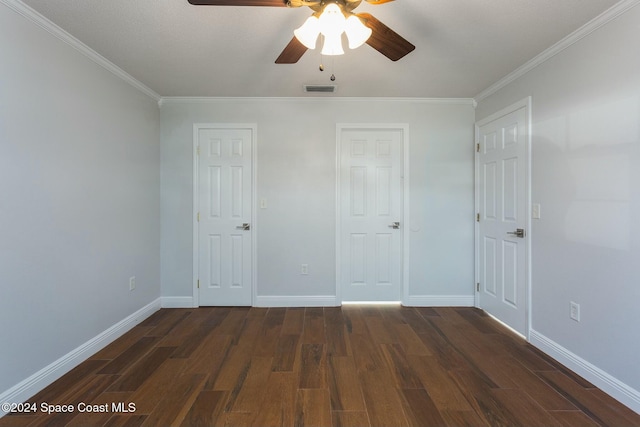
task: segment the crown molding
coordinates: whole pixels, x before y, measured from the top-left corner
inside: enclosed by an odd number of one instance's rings
[[[24,17],[49,33],[58,39],[75,49],[88,58],[143,93],[160,103],[161,96],[157,93],[105,58],[73,36],[33,9],[19,0],[0,0],[0,4],[4,4],[9,8]]]
[[[622,0],[566,37],[559,41],[515,70],[481,92],[474,97],[476,102],[483,100],[527,73],[593,32],[634,7],[640,4],[640,0]]]
[[[291,101],[302,102],[323,102],[327,101],[346,102],[400,102],[426,104],[470,105],[475,108],[477,104],[473,98],[412,98],[390,97],[333,97],[329,96],[303,97],[191,97],[170,96],[162,97],[159,101],[160,106],[167,104],[201,104],[225,102],[272,102],[277,101],[287,102]]]

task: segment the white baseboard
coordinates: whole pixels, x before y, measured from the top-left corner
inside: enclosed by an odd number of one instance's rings
[[[16,385],[0,394],[0,403],[11,402],[19,403],[25,401],[55,381],[85,360],[118,338],[161,308],[160,297],[78,347]],[[0,410],[0,417],[4,416],[7,412]]]
[[[530,343],[562,364],[583,377],[611,396],[636,412],[640,414],[640,392],[627,385],[621,381],[588,362],[542,334],[532,329],[530,332]]]
[[[444,295],[440,296],[428,295],[409,295],[407,299],[402,303],[406,306],[425,307],[474,307],[475,299],[473,295]]]
[[[254,307],[317,307],[340,306],[335,296],[256,296],[254,303]]]
[[[194,301],[193,297],[187,296],[183,297],[175,296],[168,297],[161,297],[161,308],[192,308],[197,307],[194,305]]]

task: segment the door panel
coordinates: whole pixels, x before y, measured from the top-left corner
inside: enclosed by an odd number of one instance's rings
[[[479,237],[478,254],[479,264],[479,306],[520,333],[526,334],[526,319],[527,314],[526,301],[526,266],[527,232],[522,238],[515,235],[516,229],[525,229],[527,224],[526,153],[526,109],[521,107],[479,127],[478,186],[480,217],[478,228]]]
[[[198,158],[199,180],[198,178],[199,212],[198,233],[199,245],[198,274],[200,286],[199,291],[199,305],[251,305],[252,297],[252,231],[250,227],[246,229],[242,224],[251,224],[253,192],[252,183],[252,151],[253,137],[251,129],[201,128],[198,132],[198,147],[200,147]]]
[[[340,215],[341,233],[340,286],[343,301],[399,301],[401,296],[402,260],[402,230],[392,228],[393,223],[402,221],[403,187],[402,181],[403,165],[403,132],[398,129],[343,129],[340,136]]]

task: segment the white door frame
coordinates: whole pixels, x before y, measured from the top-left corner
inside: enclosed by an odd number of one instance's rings
[[[409,263],[410,247],[409,242],[410,232],[409,200],[410,202],[409,181],[409,125],[405,123],[338,123],[336,126],[336,304],[342,305],[341,278],[341,236],[342,232],[341,219],[341,139],[343,130],[354,130],[358,129],[369,130],[399,130],[402,132],[403,164],[403,205],[402,234],[403,238],[401,280],[401,292],[402,298],[401,302],[403,305],[409,300]]]
[[[532,97],[529,96],[475,123],[475,143],[479,144],[479,132],[481,127],[501,117],[523,108],[525,109],[525,157],[524,161],[525,169],[525,215],[527,239],[523,244],[525,244],[525,333],[526,340],[529,341],[531,328],[531,294],[532,296],[531,283],[532,274],[531,267],[532,263],[531,256],[532,229],[531,224],[531,165],[532,157],[531,153],[532,147],[532,122],[531,117]],[[476,284],[480,282],[480,269],[479,224],[476,220],[475,225],[475,278]],[[479,172],[479,153],[475,149],[475,212],[480,213]],[[479,292],[477,286],[474,286],[475,292],[475,308],[480,306]]]
[[[198,142],[199,131],[202,129],[246,129],[251,130],[252,160],[251,159],[252,177],[252,204],[250,224],[251,224],[251,243],[252,247],[251,252],[252,262],[251,260],[252,278],[251,284],[252,290],[252,300],[251,305],[255,304],[257,293],[257,225],[256,221],[257,183],[257,124],[235,123],[194,123],[193,128],[193,201],[194,199],[192,216],[193,226],[193,286],[192,290],[193,300],[193,307],[199,307],[199,291],[198,287],[199,273],[199,224],[198,220],[199,206],[199,175]]]

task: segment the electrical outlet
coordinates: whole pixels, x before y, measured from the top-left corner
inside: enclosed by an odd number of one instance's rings
[[[308,268],[308,264],[302,264],[301,267],[301,274],[304,275],[308,275],[309,273]]]
[[[137,277],[133,276],[129,278],[129,290],[132,291],[136,288],[136,278]]]
[[[572,301],[570,303],[570,318],[578,322],[580,321],[580,306],[579,304]]]

